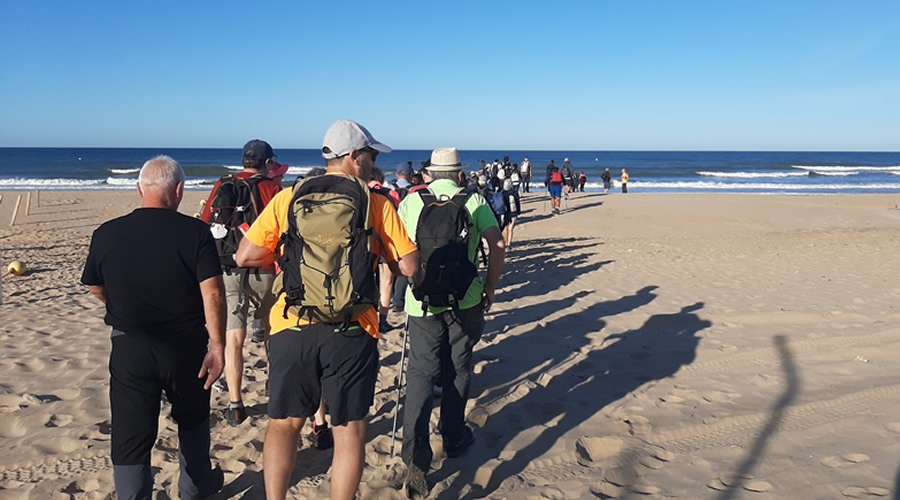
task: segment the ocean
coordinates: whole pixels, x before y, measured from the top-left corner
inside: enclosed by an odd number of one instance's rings
[[[900,152],[788,152],[536,151],[461,151],[460,155],[468,171],[476,170],[481,159],[489,162],[509,155],[511,163],[519,163],[526,155],[532,163],[534,175],[532,184],[538,191],[542,189],[545,167],[552,158],[559,167],[568,156],[576,171],[587,174],[587,191],[602,191],[601,172],[608,167],[616,182],[623,167],[629,172],[629,193],[688,193],[721,192],[765,194],[815,194],[900,193]],[[137,174],[144,161],[158,154],[168,154],[180,162],[186,173],[188,190],[207,190],[222,175],[240,170],[241,149],[127,148],[0,148],[0,190],[73,190],[132,189],[137,181]],[[289,181],[315,167],[325,165],[317,149],[276,149],[277,162],[291,165],[284,180]],[[390,178],[399,163],[411,160],[416,167],[430,156],[430,150],[396,150],[378,157],[378,164]]]

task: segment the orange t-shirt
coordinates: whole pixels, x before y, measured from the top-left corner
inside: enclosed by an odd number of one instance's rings
[[[378,195],[370,195],[370,224],[374,232],[378,234],[378,238],[372,237],[371,246],[374,253],[389,262],[394,261],[416,251],[417,247],[410,239],[389,198]],[[282,233],[288,229],[288,218],[293,191],[286,189],[277,194],[259,216],[245,236],[248,240],[257,245],[268,249],[274,253]],[[275,334],[283,330],[309,323],[306,319],[300,319],[288,311],[288,318],[284,319],[285,295],[281,294],[277,299],[270,313],[271,332]],[[378,311],[373,307],[353,319],[374,338],[379,338]]]

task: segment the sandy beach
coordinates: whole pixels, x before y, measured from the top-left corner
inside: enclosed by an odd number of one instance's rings
[[[576,194],[560,216],[551,216],[543,192],[523,197],[523,212],[482,342],[478,344],[469,417],[477,442],[460,458],[447,460],[436,434],[432,499],[594,499],[598,498],[769,499],[894,498],[900,464],[900,230],[900,197],[889,195],[778,196],[722,194]],[[26,276],[3,275],[0,323],[0,499],[115,499],[109,448],[108,358],[110,343],[102,307],[79,282],[92,231],[104,221],[131,211],[140,203],[136,192],[45,191],[25,216],[25,192],[6,191],[0,203],[0,264],[20,259],[30,268]],[[226,486],[217,499],[263,499],[262,448],[266,426],[265,359],[260,345],[246,342],[245,397],[251,419],[230,428],[220,415],[228,396],[213,392],[212,460],[226,471]],[[359,494],[362,499],[400,499],[404,465],[389,450],[401,340],[401,327],[381,339],[382,365],[368,433],[367,462]],[[331,451],[317,451],[303,438],[289,495],[299,499],[328,498]],[[177,438],[164,401],[154,458],[156,499],[177,498]],[[193,215],[207,192],[189,191],[180,211]],[[13,227],[8,226],[19,193],[23,203]],[[404,318],[392,314],[390,321],[399,327]]]

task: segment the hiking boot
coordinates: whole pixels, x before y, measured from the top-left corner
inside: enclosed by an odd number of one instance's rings
[[[380,320],[379,325],[379,331],[382,333],[388,332],[394,328],[386,319],[387,318],[382,317]]]
[[[472,431],[468,426],[464,426],[462,434],[459,439],[452,441],[445,438],[443,442],[445,452],[448,458],[458,458],[474,441],[474,436]]]
[[[212,387],[216,392],[223,393],[228,392],[228,388],[227,383],[224,377],[222,377],[215,382]]]
[[[263,329],[254,329],[254,330],[251,337],[251,341],[255,343],[261,343],[265,341],[265,330]]]
[[[314,447],[319,450],[326,450],[332,448],[334,443],[332,432],[326,423],[319,427],[314,421],[313,424],[313,431],[308,436],[312,442]]]
[[[429,492],[429,486],[425,478],[425,474],[419,467],[414,464],[410,464],[408,467],[408,472],[404,487],[406,494],[409,499],[423,499],[427,497]]]
[[[225,412],[225,418],[229,425],[234,426],[240,425],[247,417],[246,410],[242,402],[231,402]]]
[[[200,492],[199,498],[206,500],[212,497],[221,490],[224,484],[224,473],[218,465],[216,468],[212,469],[210,482],[209,486]]]

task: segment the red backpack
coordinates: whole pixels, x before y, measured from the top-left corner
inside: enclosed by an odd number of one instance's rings
[[[561,183],[563,182],[563,178],[562,174],[558,171],[553,171],[551,175],[550,182],[550,183],[554,184],[557,183]]]

